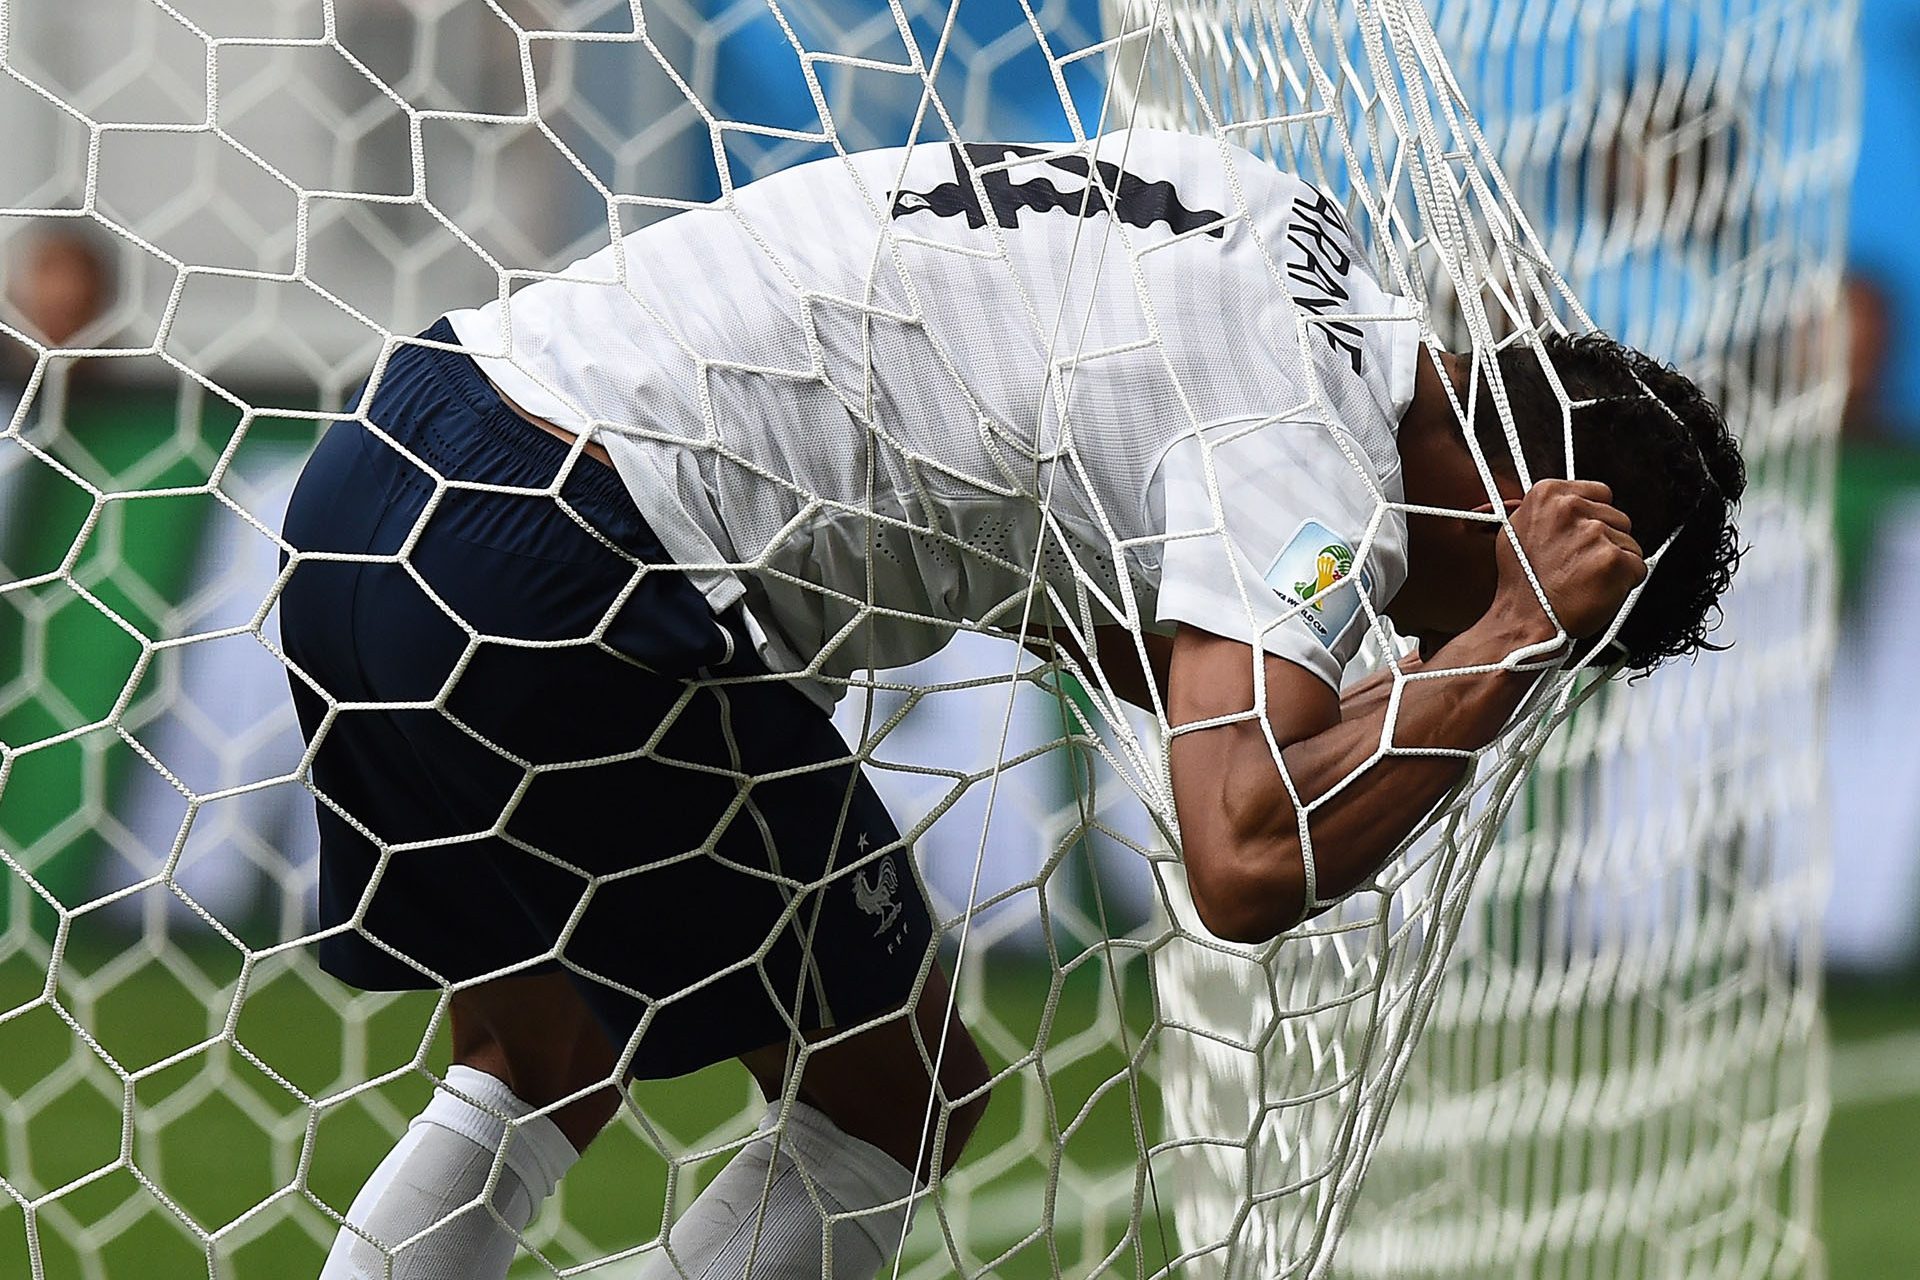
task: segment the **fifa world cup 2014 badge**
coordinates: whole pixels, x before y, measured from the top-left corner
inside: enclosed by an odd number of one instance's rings
[[[1311,599],[1313,609],[1324,610],[1324,601],[1321,597],[1328,589],[1347,576],[1352,567],[1352,550],[1342,543],[1336,542],[1321,548],[1316,557],[1314,577],[1295,584],[1296,594]]]
[[[1322,645],[1330,650],[1360,611],[1360,591],[1371,591],[1372,578],[1364,567],[1358,575],[1358,590],[1346,585],[1353,577],[1354,551],[1346,541],[1318,521],[1308,520],[1300,525],[1267,570],[1264,579]]]

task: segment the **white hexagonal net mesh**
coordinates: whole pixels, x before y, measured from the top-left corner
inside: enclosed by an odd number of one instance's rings
[[[1753,480],[1742,515],[1749,553],[1718,637],[1737,646],[1629,689],[1554,672],[1396,860],[1329,913],[1259,950],[1217,944],[1195,924],[1173,853],[1164,714],[1132,714],[1070,656],[1060,676],[995,636],[1050,619],[1142,627],[1128,597],[1102,592],[1129,548],[1069,520],[1041,542],[1033,614],[961,620],[959,643],[902,673],[841,675],[838,723],[916,849],[957,1008],[994,1072],[994,1102],[965,1160],[930,1192],[895,1267],[900,1275],[1807,1275],[1816,1265],[1809,1164],[1820,1105],[1813,970],[1820,772],[1812,705],[1827,668],[1826,444],[1840,407],[1832,327],[1853,129],[1851,6],[1817,11],[1775,0],[1552,7],[1526,0],[1261,4],[562,3],[557,0],[0,1],[0,248],[7,254],[0,535],[0,1272],[54,1276],[314,1275],[352,1196],[445,1070],[450,981],[408,995],[352,991],[318,967],[313,767],[288,700],[280,618],[287,495],[319,436],[355,412],[354,388],[437,315],[509,294],[630,232],[800,162],[887,145],[1024,140],[1074,148],[1132,123],[1178,128],[1253,149],[1332,195],[1388,288],[1415,300],[1427,339],[1485,355],[1526,325],[1599,326],[1699,377],[1739,428]],[[634,1274],[676,1212],[751,1131],[765,1104],[731,1064],[641,1086],[525,1233],[512,1275]],[[1034,381],[1094,352],[1047,332]],[[1086,239],[1137,265],[1145,248],[1092,218]],[[1387,620],[1366,608],[1370,661],[1398,650]],[[453,833],[380,845],[386,857],[459,843]],[[915,321],[935,326],[966,300],[929,295]],[[419,701],[444,713],[458,678]]]

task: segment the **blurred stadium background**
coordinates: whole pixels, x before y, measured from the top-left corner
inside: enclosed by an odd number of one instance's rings
[[[1864,0],[1864,131],[1850,225],[1853,267],[1840,314],[1854,351],[1835,493],[1840,623],[1831,712],[1834,889],[1826,924],[1833,1108],[1821,1160],[1821,1215],[1832,1275],[1850,1280],[1920,1276],[1920,907],[1920,753],[1910,740],[1920,681],[1910,642],[1920,628],[1920,263],[1911,232],[1920,186],[1912,145],[1920,119],[1920,0]],[[95,518],[80,577],[126,618],[244,628],[275,569],[269,544],[205,496],[121,504],[99,514],[82,491],[10,449],[0,453],[0,565],[8,582],[49,572]],[[172,851],[186,802],[134,756],[75,743],[14,762],[0,806],[0,843],[32,865],[42,892],[70,905],[152,873]],[[66,938],[70,999],[127,1066],[160,1062],[198,1039],[178,1035],[238,975],[236,958],[164,894],[134,896]],[[239,411],[151,361],[74,362],[38,393],[27,427],[78,472],[153,491],[203,475],[234,434]],[[164,667],[167,713],[131,727],[199,793],[290,769],[299,752],[278,666],[240,633]],[[102,614],[52,590],[9,593],[0,607],[0,743],[27,740],[103,715],[120,695],[138,648]],[[252,945],[298,933],[314,837],[304,791],[284,786],[231,797],[201,816],[180,856],[179,883]],[[110,1159],[121,1139],[122,1098],[56,1068],[84,1046],[45,1009],[0,1027],[5,1175],[55,1187]],[[315,431],[304,412],[345,395],[332,329],[293,322],[236,328],[275,339],[227,351],[218,332],[186,335],[252,403],[283,406],[250,425],[228,489],[271,523]],[[60,345],[120,345],[164,279],[75,223],[7,227],[4,317]],[[249,1111],[249,1092],[182,1068],[142,1082],[162,1122],[153,1167],[232,1167],[235,1176],[196,1178],[188,1213],[223,1222],[253,1204],[292,1140],[282,1115]],[[323,1090],[345,1062],[364,1073],[401,1067],[437,1010],[429,996],[375,1000],[364,1038],[342,1044],[327,993],[277,977],[270,963],[256,973],[238,1039],[298,1087]],[[422,55],[411,0],[357,0],[337,6],[344,32],[383,76],[416,76],[409,98],[512,111],[517,74],[478,5],[444,6],[433,56]],[[692,163],[650,125],[676,98],[600,48],[567,45],[576,96],[558,127],[624,175]],[[398,329],[425,324],[447,298],[491,294],[495,278],[476,261],[408,251],[426,236],[418,210],[397,206],[316,217],[312,234],[339,262],[401,273],[418,315],[380,317]],[[191,246],[195,262],[283,236],[285,192],[249,192],[239,171],[217,225],[165,226],[170,175],[225,162],[164,137],[142,135],[150,154],[101,171],[122,176],[100,196]],[[811,105],[764,5],[707,0],[708,18],[724,34],[700,55],[724,113],[771,123],[810,118]],[[605,232],[604,204],[570,172],[442,197],[480,211],[468,226],[523,260],[554,255]],[[130,49],[172,37],[149,3],[80,0],[15,13],[68,61],[50,70],[78,95],[109,100]],[[1057,98],[1029,43],[999,41],[1022,20],[1013,4],[965,8],[958,40],[999,137],[1059,136]],[[296,174],[311,186],[404,189],[407,148],[375,94],[356,110],[301,119],[237,116],[235,133],[267,155],[341,154],[314,139],[352,134],[354,174]],[[49,1252],[50,1275],[170,1276],[204,1266],[174,1233],[114,1217],[130,1190],[123,1172],[67,1206],[107,1250],[93,1262]],[[630,1235],[641,1177],[595,1176],[645,1154],[609,1141],[569,1183],[567,1251],[611,1246]],[[52,912],[18,877],[0,878],[0,1011],[32,999],[45,979]],[[0,125],[8,135],[8,198],[72,161],[73,126],[14,85],[0,80]],[[365,1127],[364,1140],[317,1144],[336,1165],[312,1170],[313,1189],[341,1206],[426,1087],[416,1076],[340,1120]],[[1149,910],[1146,885],[1121,855],[1131,820],[1120,807],[1104,817],[1116,832],[1053,909],[1071,920],[1098,898],[1116,930]],[[975,794],[936,829],[924,854],[936,890],[964,902],[985,795]],[[319,1258],[311,1239],[284,1223],[236,1246],[237,1275],[293,1275]],[[1028,1026],[1043,1007],[1049,964],[1013,965],[1000,980],[1003,1023]],[[902,101],[866,101],[839,115],[852,144],[895,141],[914,86]],[[1006,956],[1044,943],[1030,897],[983,917],[980,926]],[[1018,821],[1050,822],[1069,780],[1039,776],[1006,791]],[[902,732],[956,768],[980,768],[945,721],[923,716]],[[1090,1180],[1122,1173],[1131,1145],[1093,1125],[1078,1164]],[[1096,0],[1049,0],[1046,22],[1090,45],[1100,26]],[[764,170],[813,156],[803,142],[736,135],[743,162]],[[427,150],[448,160],[438,190],[505,169],[461,153],[452,135]],[[0,337],[0,410],[17,403],[31,354]],[[116,959],[139,930],[168,930],[176,945],[166,966]],[[1018,710],[1014,743],[1058,736],[1058,709],[1040,698]],[[12,1276],[24,1215],[0,1202],[0,1275]],[[697,1082],[722,1112],[738,1106],[742,1078],[718,1071]],[[987,861],[982,898],[1036,871],[995,855]],[[1057,1087],[1080,1100],[1115,1064],[1096,1061]],[[1033,1193],[1032,1174],[1011,1166],[990,1172],[1009,1198]],[[992,1116],[986,1146],[1011,1136],[1013,1110]],[[349,301],[363,282],[350,265],[337,284]],[[233,1080],[252,1082],[259,1065],[234,1060]],[[906,804],[923,779],[891,777]],[[997,662],[962,650],[941,663]]]

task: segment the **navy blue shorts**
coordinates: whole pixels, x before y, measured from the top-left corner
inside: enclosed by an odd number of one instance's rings
[[[568,974],[619,1046],[640,1030],[633,1075],[667,1077],[788,1038],[791,1030],[855,1025],[905,1002],[928,950],[931,926],[913,866],[891,819],[827,716],[788,682],[766,679],[734,615],[716,618],[695,586],[674,568],[613,470],[581,455],[555,496],[436,486],[436,479],[550,491],[568,446],[512,413],[465,355],[408,344],[391,357],[365,415],[392,443],[354,419],[334,424],[303,471],[284,528],[299,557],[279,603],[294,696],[313,756],[321,846],[322,967],[350,984],[373,991],[430,988],[492,975],[556,968]],[[318,552],[387,557],[367,562],[306,558]],[[455,345],[444,321],[421,336]]]

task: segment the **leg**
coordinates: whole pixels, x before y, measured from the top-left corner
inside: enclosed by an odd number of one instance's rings
[[[899,1016],[833,1044],[804,1046],[796,1055],[784,1043],[742,1056],[771,1103],[763,1134],[747,1145],[674,1224],[667,1248],[652,1256],[642,1274],[645,1280],[738,1280],[755,1275],[790,1280],[816,1275],[837,1280],[871,1280],[897,1248],[909,1218],[910,1197],[932,1169],[950,1170],[986,1108],[988,1070],[959,1018],[946,1019],[948,985],[937,968],[914,1005]],[[776,1134],[771,1128],[785,1110],[786,1125]],[[939,1059],[938,1086],[928,1067]]]
[[[619,1089],[611,1084],[616,1053],[571,985],[560,975],[533,975],[492,981],[454,995],[450,1008],[455,1058],[445,1083],[356,1197],[328,1258],[320,1280],[502,1280],[515,1255],[517,1235],[618,1104]],[[534,1111],[566,1099],[565,1104],[545,1117]]]
[[[824,1114],[847,1134],[881,1150],[922,1182],[928,1180],[936,1149],[942,1175],[951,1169],[986,1109],[988,1070],[977,1046],[956,1013],[948,1020],[949,982],[936,965],[909,1017],[897,1017],[840,1042],[822,1047],[808,1046],[802,1063],[796,1098]],[[789,1045],[767,1046],[741,1058],[771,1103],[786,1092]],[[936,1057],[940,1060],[938,1099],[929,1107],[933,1078],[928,1069]],[[947,1027],[943,1052],[940,1028],[944,1019]]]
[[[615,1076],[616,1050],[569,980],[560,974],[545,973],[497,979],[454,994],[449,1008],[454,1062],[503,1080],[513,1093],[532,1107],[544,1108],[562,1099],[573,1099],[549,1114],[577,1151],[582,1152],[616,1112],[623,1092]]]

